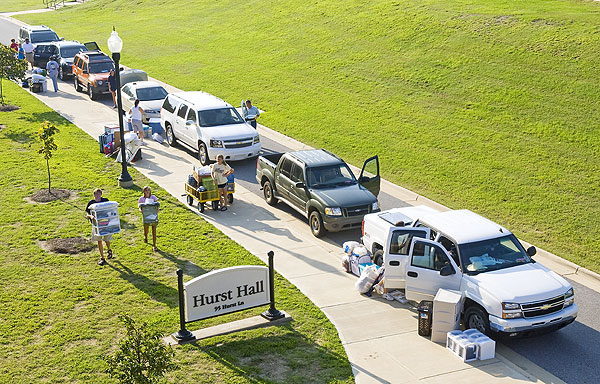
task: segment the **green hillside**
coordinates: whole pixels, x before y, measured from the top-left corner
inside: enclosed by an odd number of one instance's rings
[[[114,24],[124,41],[123,60],[127,65],[145,69],[149,74],[186,90],[206,90],[236,105],[247,96],[266,112],[260,122],[311,145],[330,149],[358,166],[368,155],[380,154],[384,177],[453,208],[469,208],[502,223],[527,240],[585,266],[600,271],[600,205],[599,102],[597,81],[600,76],[600,3],[592,1],[558,0],[533,0],[525,2],[477,0],[339,1],[194,1],[174,0],[158,4],[154,1],[94,0],[83,5],[45,14],[22,15],[24,22],[48,24],[63,36],[84,41],[95,40],[104,45]]]

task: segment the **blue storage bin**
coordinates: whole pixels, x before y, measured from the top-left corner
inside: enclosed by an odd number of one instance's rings
[[[150,119],[149,120],[149,126],[151,127],[152,133],[152,134],[157,133],[161,135],[162,135],[164,131],[162,127],[160,122],[160,118],[152,118]]]
[[[230,183],[234,183],[235,179],[235,178],[234,174],[231,174],[227,176],[227,182]]]

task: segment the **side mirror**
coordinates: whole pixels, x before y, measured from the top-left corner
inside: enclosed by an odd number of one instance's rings
[[[195,125],[195,122],[192,120],[187,120],[186,122],[186,126],[191,126]]]
[[[64,41],[64,37],[62,37],[61,36],[60,41]]]
[[[528,256],[533,257],[536,253],[537,251],[535,247],[534,246],[530,246],[526,251],[526,252]]]
[[[130,97],[129,98],[130,101],[135,101],[135,97],[132,96]]]
[[[296,188],[303,188],[301,189],[305,188],[305,184],[302,182],[297,182],[295,185]]]
[[[447,276],[455,274],[456,272],[452,266],[453,265],[447,264],[441,268],[440,273],[441,276]]]

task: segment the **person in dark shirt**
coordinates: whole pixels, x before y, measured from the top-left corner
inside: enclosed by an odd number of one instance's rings
[[[113,108],[117,108],[116,95],[116,84],[115,73],[114,69],[111,69],[109,73],[108,82],[108,87],[113,99]]]
[[[113,239],[111,234],[101,236],[95,235],[92,231],[91,241],[97,241],[100,254],[100,260],[98,261],[98,265],[103,265],[107,264],[104,256],[102,240],[106,243],[107,252],[107,258],[111,259],[113,255],[110,246],[110,241]],[[90,206],[97,203],[110,201],[106,198],[102,197],[102,189],[96,188],[93,193],[95,198],[89,201],[86,207],[86,216],[92,223],[95,219],[93,215],[91,215]]]

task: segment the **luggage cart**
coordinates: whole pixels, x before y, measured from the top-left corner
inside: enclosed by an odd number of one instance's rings
[[[210,202],[212,210],[217,210],[219,203],[219,194],[218,189],[214,188],[209,190],[201,191],[186,182],[185,185],[185,190],[187,197],[187,201],[188,205],[192,206],[195,200],[198,204],[198,209],[200,212],[204,212],[205,204]],[[235,184],[233,175],[229,175],[232,177],[228,177],[227,190],[227,196],[229,204],[232,204],[234,200],[233,195],[235,192]]]

